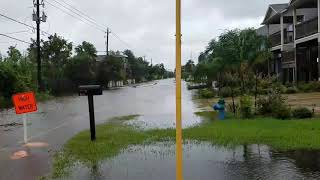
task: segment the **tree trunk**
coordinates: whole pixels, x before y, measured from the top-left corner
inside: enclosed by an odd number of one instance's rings
[[[231,93],[232,97],[233,109],[234,116],[236,116],[236,110],[234,98],[234,91],[232,86],[231,88]]]
[[[257,114],[257,101],[258,87],[258,74],[256,71],[255,84],[255,114]]]
[[[244,85],[244,79],[243,75],[241,71],[241,66],[238,71],[239,77],[240,77],[241,85],[241,95],[244,95],[244,90],[245,92]]]

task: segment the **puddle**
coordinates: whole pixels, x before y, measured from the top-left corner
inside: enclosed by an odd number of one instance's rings
[[[165,114],[161,115],[148,115],[140,116],[134,120],[130,121],[128,121],[124,124],[126,124],[139,128],[147,130],[148,129],[162,129],[175,128],[176,124],[175,123],[176,120],[174,115],[169,114]],[[184,113],[184,115],[182,123],[183,128],[186,128],[194,126],[202,122],[202,119],[198,116],[192,113]]]
[[[237,180],[258,179],[288,179],[292,180],[297,179],[320,179],[320,161],[319,152],[299,151],[284,153],[272,151],[268,146],[259,145],[241,146],[231,149],[215,146],[209,143],[192,141],[189,141],[184,144],[184,179],[189,180],[202,179],[200,180],[225,179]],[[132,146],[122,152],[117,156],[111,159],[89,167],[79,164],[74,167],[70,179],[99,179],[117,180],[121,179],[140,180],[152,180],[175,179],[175,144],[172,142],[164,142],[150,145]]]

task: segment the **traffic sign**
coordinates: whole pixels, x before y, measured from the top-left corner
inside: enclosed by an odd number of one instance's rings
[[[12,98],[15,108],[16,114],[23,114],[37,111],[37,106],[35,96],[33,92],[27,92],[25,93],[21,93],[13,95]]]

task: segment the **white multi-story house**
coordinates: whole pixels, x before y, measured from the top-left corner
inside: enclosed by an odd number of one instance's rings
[[[270,50],[273,54],[273,59],[268,66],[268,70],[270,74],[277,74],[284,83],[289,82],[295,83],[296,82],[320,81],[320,64],[319,59],[320,55],[319,51],[320,33],[320,19],[318,18],[320,14],[320,0],[292,0],[286,4],[271,4],[268,8],[264,19],[262,23],[263,27],[259,28],[257,31],[259,34],[268,36],[271,43],[271,48]]]

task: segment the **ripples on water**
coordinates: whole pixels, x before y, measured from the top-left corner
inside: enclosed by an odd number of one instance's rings
[[[320,179],[319,152],[313,152],[299,151],[284,153],[272,151],[269,147],[260,145],[241,146],[231,149],[215,146],[209,143],[192,141],[189,141],[184,144],[184,177],[188,180],[194,180],[199,179],[203,180],[222,179],[242,180],[253,179],[288,179],[292,180],[299,179]],[[122,152],[114,158],[88,168],[80,164],[73,169],[72,179],[106,179],[115,180],[119,179],[142,180],[152,180],[175,179],[175,144],[172,142],[164,142],[151,145],[132,146]]]

